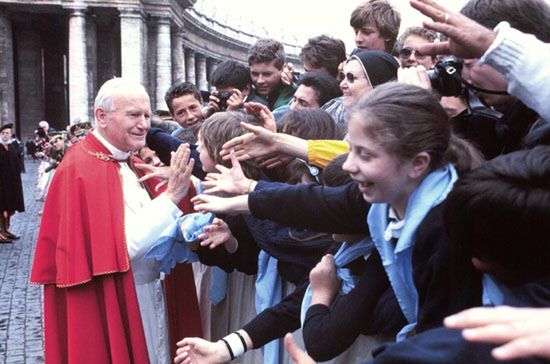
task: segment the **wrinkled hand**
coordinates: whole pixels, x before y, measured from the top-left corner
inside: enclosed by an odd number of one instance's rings
[[[229,168],[217,164],[215,168],[220,172],[218,173],[208,173],[205,178],[205,182],[200,183],[204,189],[204,193],[220,196],[232,196],[246,194],[250,192],[249,189],[253,181],[249,179],[245,176],[241,166],[234,152],[230,151],[230,156],[233,167]]]
[[[464,329],[462,335],[468,341],[498,344],[505,344],[493,350],[492,355],[498,360],[507,360],[532,356],[537,356],[550,359],[550,308],[518,308],[502,306],[498,307],[482,307],[469,309],[448,317],[444,321],[445,326],[454,329]]]
[[[260,126],[257,126],[245,123],[241,123],[241,127],[250,132],[234,138],[224,144],[220,153],[224,160],[230,159],[230,150],[234,150],[235,155],[239,161],[249,160],[253,158],[270,156],[278,151],[278,147],[275,139],[276,133],[270,131]]]
[[[431,82],[424,66],[420,65],[405,68],[399,67],[397,74],[398,82],[418,86],[427,90],[430,91],[432,90]]]
[[[272,132],[277,132],[276,122],[274,117],[272,113],[267,106],[260,103],[249,102],[244,105],[246,113],[254,116],[263,123],[263,127],[268,130]]]
[[[227,111],[238,111],[243,107],[245,96],[240,90],[235,88],[234,90],[233,88],[233,93],[227,101]]]
[[[166,195],[177,205],[187,194],[194,164],[194,159],[190,159],[190,150],[189,145],[184,143],[185,144],[180,145],[176,152],[172,152],[170,165],[169,168],[169,175],[167,184]]]
[[[211,224],[203,228],[205,232],[197,237],[202,240],[199,244],[204,247],[208,246],[210,250],[222,244],[225,244],[226,249],[229,253],[233,253],[237,248],[237,241],[231,232],[228,225],[221,219],[215,218]]]
[[[496,37],[496,33],[491,30],[484,27],[478,23],[457,12],[450,11],[432,0],[410,0],[411,6],[430,18],[434,21],[433,23],[427,22],[423,22],[424,27],[446,35],[450,39],[444,42],[424,44],[418,47],[419,51],[425,54],[452,54],[464,58],[479,58],[489,47]]]
[[[316,266],[311,271],[309,276],[312,290],[312,305],[317,304],[323,304],[329,307],[340,286],[340,282],[337,278],[333,255],[326,254]]]
[[[303,350],[296,344],[291,333],[287,333],[284,338],[284,342],[285,348],[292,360],[294,364],[315,364],[316,362]]]
[[[281,75],[281,80],[283,84],[288,85],[292,84],[294,80],[293,76],[294,66],[293,64],[289,62],[284,64]]]
[[[200,338],[194,337],[192,338],[185,338],[177,343],[178,348],[176,352],[176,356],[174,359],[174,363],[179,364],[213,364],[226,363],[230,361],[229,352],[222,341],[212,342]]]

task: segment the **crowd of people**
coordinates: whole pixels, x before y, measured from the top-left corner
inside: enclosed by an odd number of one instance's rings
[[[550,5],[543,0],[469,0],[460,12],[452,12],[431,0],[410,0],[410,6],[433,20],[399,32],[400,15],[387,0],[368,0],[352,11],[350,19],[357,48],[347,53],[343,41],[324,34],[310,39],[300,53],[305,72],[299,75],[286,60],[283,45],[275,39],[260,39],[249,48],[248,65],[229,60],[220,63],[211,76],[212,93],[204,93],[189,81],[172,85],[164,95],[169,116],[153,115],[145,87],[129,79],[115,78],[103,83],[95,98],[93,128],[73,126],[69,137],[40,127],[46,148],[33,152],[45,160],[46,198],[30,281],[44,286],[45,363],[286,363],[496,363],[508,359],[521,364],[550,361],[550,251],[547,247],[550,234],[550,66]],[[9,219],[0,231],[0,239],[10,240],[9,215],[20,208],[0,201]],[[3,151],[13,147],[9,136],[2,130]]]

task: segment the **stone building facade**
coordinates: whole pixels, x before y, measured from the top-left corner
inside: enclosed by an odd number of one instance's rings
[[[165,110],[164,93],[173,83],[185,80],[197,84],[202,91],[209,89],[210,75],[221,60],[232,59],[246,62],[247,48],[259,38],[198,14],[192,7],[197,0],[119,0],[115,1],[97,0],[14,0],[0,2],[0,124],[15,122],[17,135],[24,140],[33,133],[39,120],[46,120],[59,131],[78,120],[91,120],[93,116],[93,99],[100,85],[114,76],[134,79],[144,84],[150,95],[153,110]],[[301,64],[298,58],[299,46],[284,44],[290,62]]]

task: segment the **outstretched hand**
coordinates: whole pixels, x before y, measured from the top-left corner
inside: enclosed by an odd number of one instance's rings
[[[254,180],[249,179],[245,176],[241,166],[233,150],[231,150],[230,155],[232,165],[231,169],[221,165],[216,165],[216,168],[220,173],[207,173],[205,180],[201,184],[204,189],[204,193],[220,196],[232,196],[246,194],[250,192],[250,188]]]
[[[225,244],[226,250],[230,253],[235,252],[238,246],[236,245],[238,244],[230,229],[226,222],[219,218],[214,218],[213,223],[203,228],[205,232],[197,237],[202,240],[199,245],[206,247],[207,245],[209,249],[213,249],[222,244]]]
[[[260,103],[249,102],[244,105],[246,113],[249,114],[254,115],[257,119],[262,121],[264,128],[270,131],[275,133],[277,131],[276,122],[274,117],[272,113],[267,106]]]
[[[196,337],[191,338],[185,338],[177,343],[178,348],[176,352],[176,356],[174,359],[174,363],[179,364],[218,364],[230,362],[230,357],[227,349],[222,341],[212,342]]]
[[[431,0],[410,0],[410,5],[433,20],[435,22],[423,22],[423,27],[442,33],[450,39],[444,42],[424,44],[418,47],[419,51],[425,54],[452,54],[464,58],[479,58],[489,47],[496,37],[496,33],[488,29],[458,12],[451,11]]]
[[[278,151],[278,147],[275,139],[276,133],[270,131],[260,126],[257,126],[246,123],[241,123],[241,127],[250,132],[234,138],[224,144],[220,153],[224,160],[230,159],[230,151],[234,150],[235,155],[239,161],[242,161],[260,157],[267,157],[272,155]]]
[[[503,345],[492,350],[492,355],[498,360],[507,360],[532,356],[550,358],[550,308],[517,308],[505,306],[498,307],[481,307],[469,309],[452,316],[447,317],[444,321],[445,326],[452,329],[464,329],[462,335],[466,340],[474,342],[483,342]]]
[[[194,205],[195,210],[201,212],[212,212],[218,214],[224,214],[235,215],[243,213],[249,213],[248,200],[248,195],[225,198],[205,194],[201,194],[192,198],[191,201]]]
[[[134,168],[150,171],[146,174],[137,180],[141,183],[148,180],[152,178],[158,178],[162,180],[162,181],[158,183],[155,187],[155,191],[159,191],[161,187],[167,184],[170,173],[170,166],[155,166],[145,163],[134,164]]]

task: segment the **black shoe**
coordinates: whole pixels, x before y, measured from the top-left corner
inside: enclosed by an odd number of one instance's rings
[[[12,240],[7,237],[4,233],[0,233],[0,244],[10,243],[14,242]]]
[[[20,236],[18,236],[8,231],[5,231],[5,234],[8,239],[11,239],[16,240],[20,239]]]

